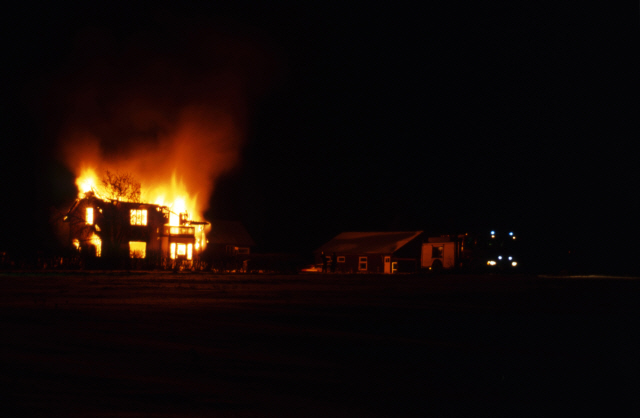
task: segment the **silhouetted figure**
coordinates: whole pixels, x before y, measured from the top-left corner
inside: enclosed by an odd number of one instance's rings
[[[326,273],[327,271],[327,258],[324,253],[324,252],[321,253],[322,265],[322,273]]]
[[[335,274],[337,262],[337,257],[335,251],[331,256],[331,272]]]

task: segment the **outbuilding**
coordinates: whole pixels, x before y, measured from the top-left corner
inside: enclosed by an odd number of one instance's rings
[[[345,273],[383,273],[387,274],[415,272],[419,270],[421,263],[421,256],[423,237],[423,231],[400,231],[398,232],[343,232],[319,248],[315,253],[317,262],[322,263],[322,257],[329,257],[329,271],[333,271]],[[335,268],[331,265],[335,259]]]
[[[209,261],[214,271],[247,271],[247,264],[250,257],[251,249],[255,244],[252,238],[241,222],[221,220],[213,220],[211,223],[211,230],[208,236],[208,244],[203,257]]]
[[[252,238],[241,222],[222,220],[213,220],[211,223],[211,231],[208,235],[208,243],[207,252],[215,256],[227,256],[246,255],[250,254],[251,249],[255,244]]]

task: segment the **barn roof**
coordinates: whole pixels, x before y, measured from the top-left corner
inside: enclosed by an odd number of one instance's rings
[[[209,243],[214,244],[232,245],[244,247],[250,247],[256,245],[241,222],[218,220],[211,221],[211,231],[208,236]]]
[[[328,254],[333,252],[343,254],[392,254],[411,241],[421,235],[424,231],[406,231],[402,232],[343,232],[325,244],[316,251],[322,251]]]

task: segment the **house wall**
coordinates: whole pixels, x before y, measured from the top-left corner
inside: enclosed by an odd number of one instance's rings
[[[340,254],[336,253],[336,257],[345,256],[345,261],[336,263],[336,272],[343,273],[384,273],[384,258],[388,256],[391,263],[397,263],[397,273],[407,273],[417,271],[420,263],[420,259],[415,257],[409,258],[401,258],[393,255],[385,254]],[[360,257],[367,257],[367,271],[358,270]],[[330,263],[328,268],[330,272]]]
[[[336,256],[344,256],[346,261],[342,263],[340,262],[336,263],[336,272],[345,273],[356,273],[360,272],[373,273],[384,273],[384,255],[376,254],[340,254],[336,253]],[[367,257],[367,270],[363,271],[359,269],[359,261],[360,257]]]
[[[120,256],[129,253],[129,242],[146,242],[146,255],[156,255],[169,256],[169,243],[172,238],[163,236],[163,227],[169,221],[163,213],[159,211],[157,205],[125,202],[109,202],[94,198],[88,198],[82,200],[75,208],[69,220],[71,240],[76,239],[80,240],[83,252],[91,244],[87,241],[94,233],[101,238],[102,246],[101,256],[107,258],[113,256]],[[147,210],[146,225],[131,225],[131,209]],[[87,206],[94,209],[93,224],[89,225],[85,222]],[[195,238],[191,237],[189,242],[193,242]]]
[[[356,254],[336,253],[336,258],[341,257],[345,257],[345,261],[336,263],[336,272],[345,273],[356,273],[360,272],[373,273],[385,273],[384,257],[391,257],[391,263],[396,263],[398,273],[416,272],[420,268],[420,264],[422,248],[422,236],[420,235],[402,247],[392,254],[364,254]],[[359,270],[359,257],[367,257],[367,271]],[[319,252],[316,256],[316,261],[319,265],[321,261]],[[330,272],[330,263],[327,268]]]

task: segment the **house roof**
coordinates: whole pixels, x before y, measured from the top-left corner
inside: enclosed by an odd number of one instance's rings
[[[424,231],[406,231],[402,232],[343,232],[325,244],[317,250],[318,252],[348,254],[392,254],[411,241],[421,235]]]
[[[211,222],[211,231],[208,235],[209,244],[237,245],[235,246],[250,247],[256,245],[242,223],[234,221],[215,220]]]

